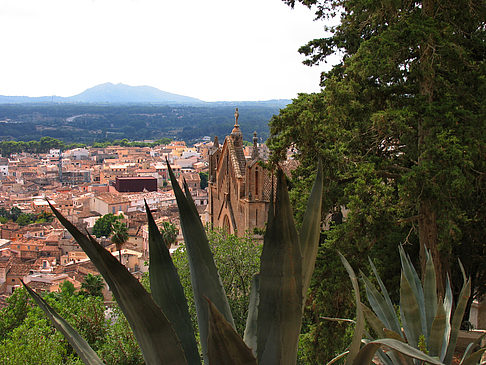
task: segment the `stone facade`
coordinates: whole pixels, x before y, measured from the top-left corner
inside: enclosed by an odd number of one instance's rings
[[[226,137],[221,148],[216,136],[213,146],[209,152],[209,178],[208,185],[209,199],[208,210],[212,226],[224,228],[229,233],[235,233],[241,237],[247,230],[251,231],[255,228],[264,229],[268,213],[271,190],[271,175],[258,163],[260,159],[256,133],[253,139],[253,150],[250,158],[245,158],[243,146],[243,137],[238,122],[239,113],[236,108],[235,117],[235,125],[230,135]]]

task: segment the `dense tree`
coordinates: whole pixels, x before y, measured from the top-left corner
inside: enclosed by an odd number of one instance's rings
[[[103,291],[105,284],[103,279],[101,275],[94,275],[90,273],[85,276],[83,281],[81,284],[81,289],[82,289],[88,294],[93,296],[97,296],[103,298]]]
[[[20,225],[21,226],[25,226],[34,222],[35,216],[36,215],[33,215],[25,213],[21,213],[16,220],[16,223]]]
[[[399,268],[396,244],[408,244],[409,253],[419,252],[420,262],[424,264],[424,247],[430,248],[438,273],[437,281],[442,294],[445,274],[456,268],[448,266],[460,257],[472,279],[475,298],[485,292],[485,268],[478,264],[485,257],[486,251],[484,219],[486,198],[486,130],[485,125],[486,57],[486,4],[482,1],[440,1],[430,0],[401,2],[334,0],[298,0],[314,10],[318,19],[340,16],[339,25],[326,28],[329,36],[311,41],[299,50],[309,58],[304,62],[310,65],[317,64],[336,53],[342,56],[341,62],[321,76],[322,93],[301,96],[271,121],[271,146],[274,151],[274,161],[282,158],[289,147],[295,149],[301,164],[294,176],[293,194],[298,211],[301,193],[309,188],[310,177],[317,157],[323,159],[326,177],[325,203],[336,223],[326,237],[320,255],[327,260],[320,263],[331,267],[337,264],[331,255],[333,248],[345,251],[348,258],[360,267],[366,265],[363,256],[371,255],[385,273],[381,274],[397,284]],[[323,276],[315,281],[317,287],[327,291],[322,285],[329,284]],[[341,225],[341,207],[346,207],[348,214]],[[331,305],[322,304],[320,310],[330,309]],[[293,7],[295,0],[286,0]]]
[[[53,219],[53,214],[49,213],[42,212],[38,214],[30,213],[23,213],[18,207],[14,207],[9,211],[6,210],[5,207],[0,207],[0,222],[5,224],[8,220],[12,220],[22,226],[34,223],[42,223],[51,222]]]
[[[16,221],[18,217],[22,214],[22,211],[17,207],[15,206],[10,209],[9,218],[13,220],[14,221]]]
[[[0,310],[0,364],[16,365],[33,364],[43,365],[74,364],[81,365],[82,362],[61,333],[54,328],[43,312],[32,300],[24,288],[18,288],[7,300],[7,306]],[[71,282],[65,281],[61,286],[60,292],[42,294],[44,299],[86,339],[90,345],[100,356],[104,363],[111,365],[123,364],[138,365],[144,364],[141,352],[130,327],[126,319],[116,303],[112,304],[108,311],[104,306],[102,297],[89,295],[82,291],[76,292]]]
[[[208,229],[207,232],[209,242],[215,262],[228,298],[237,331],[242,335],[245,327],[247,315],[249,295],[252,276],[258,272],[261,250],[261,246],[252,240],[251,236],[248,234],[240,238],[234,235],[229,235],[218,229],[214,230]],[[189,309],[195,328],[197,328],[196,311],[192,291],[188,258],[184,245],[182,245],[173,255],[173,259],[174,263],[177,268],[185,294],[188,299]]]
[[[53,327],[40,308],[32,302],[25,289],[21,288],[15,290],[12,296],[7,299],[7,306],[0,310],[0,364],[78,364],[82,363],[64,337]],[[105,308],[101,299],[96,297],[74,294],[74,286],[63,283],[60,292],[43,294],[44,299],[75,327],[94,349],[98,350],[105,342],[108,324],[104,315]]]
[[[96,220],[96,221],[93,227],[93,234],[98,238],[103,237],[101,236],[108,237],[111,235],[112,231],[112,226],[115,221],[122,218],[122,216],[117,216],[111,213],[109,213],[105,215]]]
[[[200,179],[200,188],[203,189],[207,188],[208,186],[208,172],[201,172],[199,173]]]
[[[168,248],[169,248],[176,243],[177,239],[178,232],[179,232],[177,227],[171,223],[167,221],[164,221],[159,227],[160,232],[162,236],[165,241]]]
[[[123,246],[127,241],[129,237],[128,234],[128,229],[127,225],[123,222],[118,221],[120,220],[115,220],[112,224],[111,228],[112,232],[111,238],[111,242],[115,244],[117,249],[119,253],[119,258],[121,262],[121,250]]]

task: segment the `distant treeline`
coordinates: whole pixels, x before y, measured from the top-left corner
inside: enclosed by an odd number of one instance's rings
[[[265,141],[269,134],[268,122],[279,110],[278,106],[255,105],[235,105],[205,106],[169,106],[147,105],[107,105],[63,104],[0,104],[0,140],[28,141],[41,139],[43,137],[52,137],[70,143],[79,143],[91,145],[96,142],[119,140],[126,138],[130,140],[154,140],[167,137],[178,140],[183,140],[190,144],[205,136],[213,137],[218,136],[221,140],[232,131],[234,123],[234,108],[239,107],[240,116],[239,122],[244,138],[250,141],[255,130],[261,142]]]
[[[46,153],[53,149],[70,150],[68,149],[87,147],[87,145],[83,143],[73,143],[67,144],[60,140],[50,137],[43,137],[39,140],[23,141],[0,141],[0,152],[3,157],[7,157],[12,154],[25,152],[30,153]],[[162,138],[150,143],[136,141],[132,142],[125,138],[125,139],[92,143],[92,148],[102,148],[110,146],[137,147],[154,147],[154,146],[167,144],[173,141],[169,138]]]

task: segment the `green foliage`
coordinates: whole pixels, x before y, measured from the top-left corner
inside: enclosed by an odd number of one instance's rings
[[[127,225],[123,222],[121,222],[117,219],[116,219],[112,222],[111,229],[111,242],[115,244],[120,255],[122,255],[120,251],[123,245],[125,244],[129,237],[128,234],[128,229]]]
[[[52,364],[75,363],[68,357],[66,347],[63,343],[63,338],[61,334],[54,331],[46,319],[35,316],[28,316],[22,324],[9,333],[8,338],[3,339],[0,343],[0,363],[8,365],[14,365],[31,364],[35,365]]]
[[[241,238],[231,234],[227,234],[221,229],[211,229],[207,228],[206,231],[213,257],[227,295],[229,304],[234,318],[236,330],[243,336],[248,310],[250,286],[253,275],[257,273],[259,269],[259,260],[261,253],[261,246],[255,243],[249,233]],[[174,263],[178,270],[179,275],[189,306],[191,317],[193,321],[194,328],[197,329],[196,310],[191,286],[189,264],[187,255],[185,245],[181,245],[172,255]]]
[[[159,228],[161,234],[168,247],[169,248],[177,242],[178,228],[174,225],[168,221],[164,221]]]
[[[13,221],[16,221],[18,218],[22,213],[20,209],[20,208],[14,206],[14,207],[11,208],[9,216]]]
[[[110,308],[109,324],[106,335],[106,339],[99,351],[99,353],[103,360],[107,365],[116,365],[120,364],[135,365],[141,365],[145,364],[140,348],[132,331],[123,313],[116,303]]]
[[[26,290],[22,289],[17,289],[11,296],[6,299],[7,305],[6,307],[0,310],[0,338],[7,338],[7,335],[14,329],[22,324],[30,309],[29,296]]]
[[[108,213],[100,218],[96,220],[96,221],[93,227],[93,234],[98,238],[103,236],[108,238],[111,234],[113,229],[113,224],[118,220],[123,218],[121,215],[117,216],[111,213]]]
[[[203,189],[207,188],[208,186],[208,172],[201,172],[199,173],[200,179],[200,188]]]
[[[22,226],[24,226],[35,223],[42,223],[51,222],[53,219],[53,214],[49,213],[42,212],[38,214],[30,213],[24,213],[17,207],[12,207],[10,211],[6,211],[5,207],[0,207],[0,222],[5,224],[8,220],[12,220]]]
[[[15,222],[21,226],[26,226],[26,225],[34,223],[35,215],[25,213],[21,213],[17,218]]]
[[[81,287],[87,294],[103,298],[103,290],[105,285],[103,279],[101,275],[94,275],[90,273],[85,276],[85,277],[82,283],[81,282]]]
[[[52,214],[53,213],[41,212],[36,217],[35,223],[49,223],[53,221],[54,217]]]
[[[7,300],[7,306],[0,311],[0,364],[82,364],[68,343],[59,332],[55,331],[39,307],[33,306],[25,289],[19,287]],[[88,342],[93,349],[99,349],[100,345],[104,343],[107,331],[107,325],[104,315],[104,306],[101,299],[73,293],[73,288],[68,285],[61,285],[61,291],[57,293],[49,293],[44,295],[44,299],[64,317],[68,319],[70,323]]]
[[[3,156],[22,151],[37,153],[41,153],[39,140],[47,133],[63,145],[63,150],[77,146],[69,143],[76,143],[98,147],[106,147],[114,144],[137,147],[150,146],[169,143],[171,139],[184,140],[189,143],[198,140],[203,136],[217,136],[222,140],[233,127],[234,105],[169,106],[157,105],[91,105],[69,104],[56,105],[2,104],[0,108],[0,120],[8,119],[13,123],[1,123],[0,128],[0,137],[5,142],[0,142],[0,150]],[[268,138],[268,120],[285,104],[241,103],[239,107],[244,122],[241,126],[244,135],[249,137],[253,131],[257,131],[258,135],[264,139]],[[145,140],[155,140],[154,143],[137,142]],[[53,143],[48,147],[59,148],[58,144]],[[69,118],[77,115],[74,124]],[[122,142],[125,138],[130,142]],[[47,147],[45,142],[42,147]]]
[[[486,168],[484,146],[486,142],[484,101],[486,89],[485,45],[486,33],[483,24],[486,8],[484,2],[474,2],[474,7],[465,1],[429,1],[384,3],[359,1],[310,0],[287,0],[291,6],[297,1],[314,10],[317,18],[322,19],[339,14],[341,23],[327,28],[328,33],[302,47],[299,51],[307,56],[306,65],[318,64],[337,52],[342,61],[321,77],[322,93],[302,94],[270,121],[271,137],[269,143],[275,161],[283,159],[288,148],[293,148],[300,165],[293,175],[291,196],[299,221],[303,213],[303,193],[309,189],[314,161],[319,157],[324,161],[324,210],[338,217],[343,207],[347,209],[347,218],[340,217],[322,240],[323,250],[338,248],[360,269],[367,271],[369,264],[358,257],[372,256],[394,299],[398,297],[399,275],[397,245],[407,243],[414,260],[420,257],[422,271],[425,267],[425,246],[431,249],[438,275],[439,293],[444,294],[445,273],[450,271],[453,285],[460,282],[461,273],[449,263],[461,258],[472,281],[473,293],[468,303],[486,292],[486,268],[478,262],[484,261],[486,227],[478,222],[486,218],[486,196],[484,187]],[[329,295],[331,286],[338,292],[346,292],[348,285],[341,277],[339,289],[324,276],[314,278],[318,289]],[[334,342],[313,337],[316,357],[324,346],[334,353]],[[337,311],[330,301],[312,303],[330,316]],[[309,323],[313,331],[322,327],[316,315]],[[329,257],[322,265],[334,267],[337,262]],[[454,296],[460,292],[460,287],[453,287]]]

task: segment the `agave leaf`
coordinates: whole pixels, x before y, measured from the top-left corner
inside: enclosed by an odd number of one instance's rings
[[[338,252],[338,254],[351,280],[355,296],[356,304],[356,324],[351,344],[349,348],[349,353],[346,359],[345,365],[352,364],[360,349],[361,340],[363,336],[364,329],[365,323],[364,314],[361,305],[360,294],[359,289],[358,280],[354,271],[349,263],[346,259],[342,254]]]
[[[425,271],[424,286],[424,302],[425,306],[426,326],[427,331],[426,339],[429,343],[430,334],[432,325],[436,316],[437,310],[437,303],[438,305],[436,282],[436,275],[434,266],[431,254],[427,251],[427,259]]]
[[[418,346],[419,337],[422,333],[421,319],[420,315],[419,306],[413,291],[403,271],[401,275],[400,296],[400,312],[406,337],[409,344],[414,347]]]
[[[293,218],[292,210],[288,195],[286,178],[282,171],[278,169],[275,214],[273,220],[269,221],[265,235],[260,267],[260,298],[257,323],[257,351],[259,364],[294,364],[296,360],[298,340],[301,326],[302,306],[302,262],[301,249]]]
[[[70,233],[85,252],[107,282],[120,307],[125,315],[132,329],[143,354],[145,362],[150,365],[163,363],[178,364],[186,364],[185,355],[178,338],[172,326],[164,314],[139,282],[115,257],[90,236],[88,237],[83,234],[70,222],[51,205],[50,205],[53,212],[63,225]]]
[[[104,364],[93,349],[89,345],[85,339],[65,320],[39,295],[29,287],[22,281],[23,285],[34,300],[44,312],[56,329],[60,331],[68,341],[85,365],[100,365]]]
[[[253,276],[250,293],[248,315],[243,339],[246,345],[252,349],[254,355],[258,354],[257,353],[257,322],[258,316],[259,294],[259,274],[256,274]]]
[[[274,220],[275,212],[275,205],[274,198],[275,194],[274,183],[274,175],[272,172],[271,189],[268,214],[267,218],[267,222],[271,222]]]
[[[373,311],[363,304],[361,304],[362,309],[365,316],[366,321],[375,332],[379,338],[393,338],[399,340],[404,341],[402,337],[399,334],[392,330],[387,329],[383,323],[373,312]],[[396,353],[392,351],[385,354],[382,350],[378,350],[377,354],[382,363],[387,365],[402,364],[410,364],[406,361],[401,361],[399,357]]]
[[[441,350],[443,343],[444,336],[446,329],[446,314],[444,310],[444,306],[441,302],[438,306],[435,318],[432,325],[429,338],[428,345],[429,354],[432,356],[438,356],[441,354]]]
[[[422,284],[416,271],[411,262],[410,258],[405,252],[402,246],[400,244],[399,248],[399,252],[401,260],[403,272],[415,297],[415,299],[418,305],[419,315],[420,313],[419,323],[422,328],[421,332],[427,339],[427,330],[425,308],[425,302],[423,289]]]
[[[208,356],[210,364],[233,365],[256,365],[257,363],[250,348],[245,344],[239,334],[234,329],[232,326],[208,299],[209,307],[209,323],[208,346]]]
[[[205,364],[208,360],[207,355],[207,346],[209,318],[208,305],[204,297],[207,297],[216,307],[230,324],[234,327],[234,322],[221,279],[217,270],[205,231],[190,194],[185,195],[180,187],[168,162],[167,161],[168,170],[172,186],[177,202],[179,210],[181,226],[186,246],[191,276],[191,280],[196,308],[202,348]]]
[[[474,365],[478,364],[482,357],[482,356],[486,350],[486,348],[481,348],[481,349],[473,353],[469,356],[467,358],[463,357],[462,362],[461,360],[460,365]]]
[[[393,364],[412,365],[414,364],[412,359],[410,357],[404,356],[402,353],[392,350],[386,353],[392,360]],[[406,342],[402,336],[396,332],[392,330],[385,328],[384,330],[385,336],[383,337],[387,338],[394,339],[398,341],[406,343]],[[378,352],[379,353],[380,349]]]
[[[479,337],[474,341],[470,343],[469,344],[466,349],[465,351],[462,359],[460,365],[464,363],[463,362],[467,360],[474,348],[480,344],[485,336],[486,336],[486,333],[485,333]]]
[[[192,209],[195,215],[199,216],[199,213],[197,212],[197,208],[193,199],[186,181],[184,177],[183,182],[184,193],[188,201],[188,202]],[[202,226],[202,221],[201,224]]]
[[[367,344],[360,350],[355,359],[353,363],[355,365],[360,365],[371,364],[376,352],[380,347],[385,346],[406,356],[420,360],[425,361],[431,364],[439,365],[443,365],[440,361],[427,355],[419,350],[403,342],[393,339],[386,338],[372,341]]]
[[[467,277],[466,274],[465,269],[460,259],[458,259],[458,261],[462,275],[463,275],[463,282],[466,282],[467,281]]]
[[[386,305],[382,305],[384,313],[386,313],[387,323],[388,321],[388,327],[398,333],[401,333],[401,327],[394,307],[388,292],[377,271],[375,266],[370,258],[368,258],[370,265],[381,290],[383,297],[385,300]]]
[[[373,310],[376,314],[379,319],[384,323],[385,327],[390,328],[397,332],[400,332],[400,329],[393,305],[390,307],[387,300],[378,292],[376,288],[364,274],[360,274],[364,283],[367,296],[369,302]]]
[[[323,189],[323,177],[322,164],[319,160],[317,173],[307,205],[306,211],[304,217],[299,236],[302,254],[303,280],[303,300],[305,300],[310,283],[318,251],[321,226],[322,191]]]
[[[384,329],[385,337],[387,338],[396,339],[394,340],[400,341],[406,343],[406,342],[401,335],[392,330],[386,328]]]
[[[338,361],[344,357],[349,353],[349,350],[348,350],[336,356],[327,363],[326,365],[330,365]]]
[[[392,330],[386,328],[382,321],[373,313],[374,312],[362,303],[361,306],[367,322],[370,326],[375,332],[379,338],[392,338],[396,339],[400,341],[404,341],[402,337],[396,332]],[[412,365],[411,360],[407,362],[407,359],[400,359],[400,355],[392,351],[385,354],[382,350],[378,350],[378,356],[382,362],[382,363],[391,365],[396,364],[408,364]]]
[[[167,245],[157,226],[146,202],[145,203],[149,234],[149,273],[150,285],[152,296],[155,302],[162,310],[172,324],[184,350],[188,363],[193,364],[200,364],[200,358],[189,312],[187,302],[179,276],[171,258]]]
[[[444,361],[449,343],[450,336],[451,330],[451,325],[450,320],[451,322],[452,302],[453,299],[449,276],[448,274],[446,277],[446,283],[444,303],[443,303],[445,315],[446,315],[445,327],[443,343],[440,357],[442,361]]]
[[[382,349],[378,349],[377,351],[377,355],[381,363],[385,365],[398,365],[400,364],[399,360],[393,360],[387,355],[391,355],[391,353],[385,353]]]
[[[385,337],[385,333],[384,330],[386,326],[383,323],[375,314],[372,310],[362,303],[360,303],[361,305],[362,310],[364,314],[366,321],[370,326],[379,338]]]
[[[448,345],[446,354],[444,360],[445,363],[448,364],[452,362],[452,359],[455,349],[460,328],[468,300],[470,296],[471,292],[471,281],[467,280],[463,285],[459,296],[457,305],[452,318],[451,327],[451,331]]]

